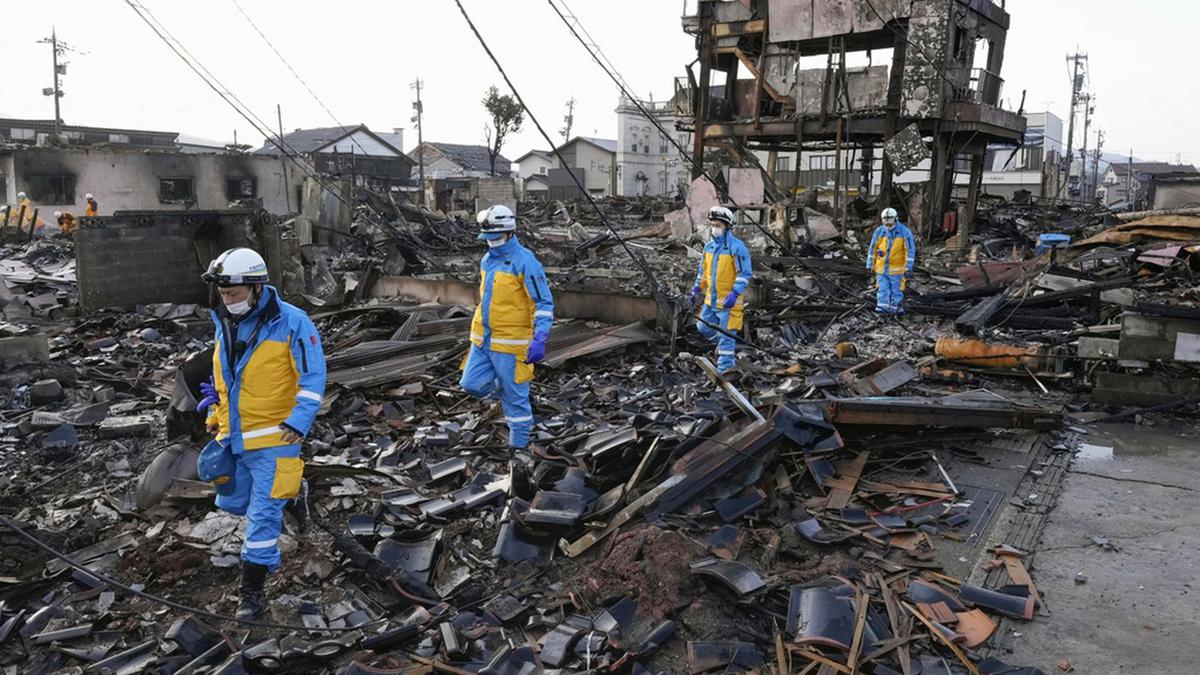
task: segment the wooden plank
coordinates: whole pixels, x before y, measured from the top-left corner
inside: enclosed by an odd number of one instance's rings
[[[750,34],[759,34],[766,31],[766,19],[756,19],[747,21],[737,22],[715,23],[712,26],[712,33],[714,38],[720,38]]]
[[[961,649],[961,648],[947,637],[919,612],[909,604],[902,601],[901,605],[910,612],[910,614],[927,627],[934,638],[941,642],[948,647],[966,668],[971,675],[981,675],[980,671]]]
[[[869,452],[863,451],[839,472],[839,476],[852,482],[849,488],[835,487],[830,493],[826,503],[826,508],[837,509],[845,508],[849,503],[856,485],[868,459]]]
[[[854,631],[850,651],[848,655],[847,664],[852,675],[857,675],[863,642],[869,597],[866,593],[856,590],[856,607]]]
[[[574,542],[569,543],[564,539],[559,541],[559,548],[569,557],[576,557],[629,521],[638,514],[641,510],[655,501],[663,494],[686,478],[686,474],[678,474],[669,478],[621,510],[603,530],[586,534]]]

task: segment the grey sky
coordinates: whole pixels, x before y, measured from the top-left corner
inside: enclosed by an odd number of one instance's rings
[[[418,75],[425,81],[426,140],[480,144],[484,115],[479,102],[487,86],[503,82],[469,32],[452,0],[398,1],[342,0],[338,2],[237,0],[245,10],[343,124],[363,122],[375,129],[406,128],[406,146],[415,144],[409,84]],[[1006,0],[1013,19],[1006,50],[1004,99],[1015,109],[1025,88],[1027,110],[1049,109],[1064,118],[1070,98],[1066,56],[1077,44],[1090,55],[1091,87],[1098,99],[1094,127],[1106,130],[1105,150],[1154,160],[1200,162],[1200,123],[1195,113],[1196,95],[1180,71],[1180,54],[1200,23],[1200,2],[1157,0],[1136,7],[1114,0]],[[259,145],[263,138],[210,90],[145,26],[123,0],[53,0],[7,4],[0,57],[7,66],[0,115],[51,119],[53,102],[39,92],[51,82],[50,49],[35,42],[56,25],[60,37],[88,54],[70,56],[62,114],[67,123],[169,130],[226,141],[237,130],[239,141]],[[532,109],[557,141],[567,98],[577,98],[575,134],[616,138],[616,89],[567,32],[544,0],[463,0]],[[143,4],[228,88],[274,128],[276,103],[282,104],[285,129],[334,125],[243,18],[231,0],[196,2],[143,0]],[[692,40],[680,31],[681,0],[570,0],[571,7],[639,95],[670,96],[674,79],[694,57]],[[532,148],[546,146],[529,123],[503,150],[512,160]]]

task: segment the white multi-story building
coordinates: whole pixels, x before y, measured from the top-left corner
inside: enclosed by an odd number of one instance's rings
[[[621,96],[616,110],[618,118],[618,135],[616,163],[618,172],[617,193],[622,196],[647,196],[674,195],[680,185],[686,186],[690,179],[690,169],[679,151],[638,108],[631,99]],[[690,152],[693,134],[675,130],[677,119],[675,100],[661,101],[638,101],[679,144]]]

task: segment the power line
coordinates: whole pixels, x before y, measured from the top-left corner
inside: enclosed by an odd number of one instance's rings
[[[282,138],[275,140],[269,131],[270,125],[264,122],[246,106],[197,59],[144,6],[133,0],[125,0],[126,3],[177,56],[220,97],[256,130],[272,143],[308,175],[314,174],[315,167],[305,160]]]
[[[350,134],[350,130],[343,124],[339,120],[284,57],[240,5],[237,0],[230,0],[254,30],[291,73],[294,77],[305,89],[313,99],[329,116],[360,150],[365,155],[369,154],[357,140]],[[282,136],[282,129],[279,134]]]
[[[593,47],[575,29],[579,19],[574,19],[574,25],[559,9],[553,0],[546,0],[574,36],[602,69],[616,85],[624,96],[632,102],[639,111],[678,151],[687,162],[716,189],[722,189],[704,167],[702,158],[695,157],[690,153],[667,131],[653,114],[646,110],[639,99],[632,94],[620,76]],[[789,255],[806,268],[810,267],[802,258],[758,222],[750,221],[758,229],[783,252]],[[744,210],[729,194],[726,187],[723,191],[725,200],[739,210]],[[701,134],[702,129],[695,129],[692,133]]]
[[[477,40],[502,77],[514,96],[556,156],[598,217],[626,252],[639,266],[646,277],[656,298],[663,307],[667,306],[667,300],[656,278],[646,262],[636,254],[620,236],[576,174],[568,164],[556,145],[528,106],[479,31],[460,0],[453,0]]]

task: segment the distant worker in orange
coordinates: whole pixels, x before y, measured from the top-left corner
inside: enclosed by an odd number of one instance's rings
[[[92,193],[87,193],[85,198],[87,203],[87,206],[85,210],[85,216],[89,217],[98,216],[98,205]]]
[[[64,235],[73,236],[78,223],[77,219],[71,212],[56,211],[54,215],[61,231]]]

